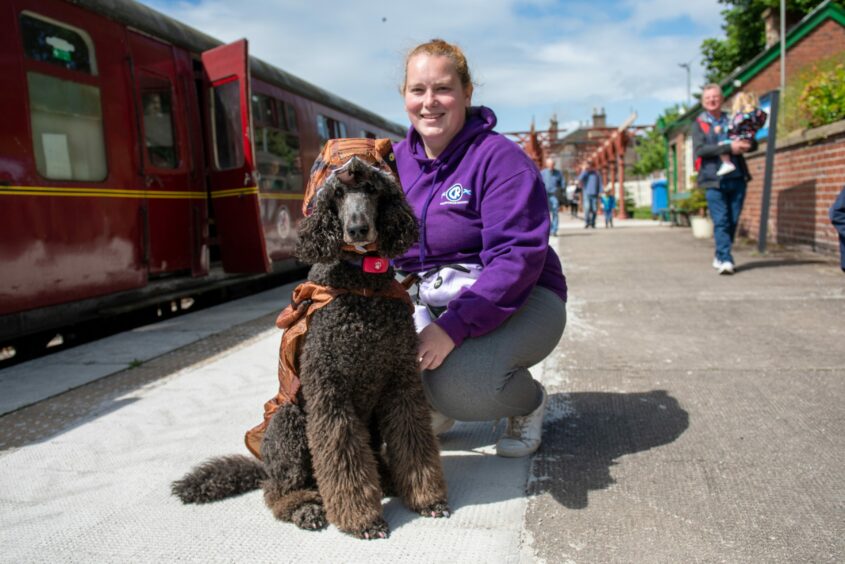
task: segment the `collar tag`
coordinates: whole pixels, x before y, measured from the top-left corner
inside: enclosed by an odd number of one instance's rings
[[[384,273],[388,271],[389,262],[386,258],[377,256],[364,256],[363,258],[362,267],[363,271],[369,273]]]

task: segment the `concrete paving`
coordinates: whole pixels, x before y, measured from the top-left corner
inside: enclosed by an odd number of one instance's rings
[[[688,230],[647,222],[618,222],[615,230],[583,230],[579,221],[562,216],[561,236],[552,241],[562,257],[570,286],[567,332],[553,355],[532,371],[551,393],[542,448],[532,459],[505,460],[491,454],[500,429],[489,423],[460,423],[440,441],[454,515],[446,521],[416,517],[393,498],[384,502],[392,533],[388,541],[357,541],[330,527],[324,532],[305,532],[274,520],[257,492],[206,506],[183,506],[169,494],[169,483],[208,456],[241,452],[243,431],[260,420],[263,402],[275,393],[275,368],[279,334],[272,323],[290,288],[254,298],[253,306],[235,303],[181,318],[178,325],[151,326],[91,348],[51,359],[52,376],[75,383],[58,390],[39,361],[0,371],[0,399],[21,394],[20,407],[0,417],[0,551],[1,562],[205,562],[431,562],[842,562],[845,558],[845,429],[842,406],[845,395],[845,277],[832,257],[778,251],[756,258],[746,246],[736,254],[741,271],[733,277],[718,277],[710,267],[713,242],[694,240]],[[42,374],[25,385],[20,379]]]

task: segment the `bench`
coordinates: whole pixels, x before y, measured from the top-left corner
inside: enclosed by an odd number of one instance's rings
[[[670,220],[673,226],[683,226],[690,227],[689,212],[683,208],[682,202],[690,198],[691,192],[678,192],[670,196],[670,204],[669,208]]]

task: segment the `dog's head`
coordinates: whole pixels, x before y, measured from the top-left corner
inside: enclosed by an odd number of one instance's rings
[[[310,264],[334,262],[348,253],[343,247],[356,247],[374,251],[390,258],[397,256],[407,250],[418,238],[418,229],[416,219],[404,196],[403,192],[393,175],[358,158],[353,156],[345,165],[328,176],[308,204],[310,213],[301,224],[296,254],[301,261]]]

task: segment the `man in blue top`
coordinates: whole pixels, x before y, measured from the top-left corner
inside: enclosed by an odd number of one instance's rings
[[[598,208],[598,199],[603,190],[601,178],[597,171],[593,167],[591,162],[582,166],[582,171],[578,178],[578,182],[582,188],[585,218],[585,228],[595,228],[596,219]]]
[[[563,178],[562,173],[554,168],[554,160],[548,157],[545,161],[545,167],[541,171],[541,175],[546,191],[551,219],[550,232],[552,236],[557,236],[558,225],[559,221],[558,212],[561,202],[559,196],[563,190]]]

